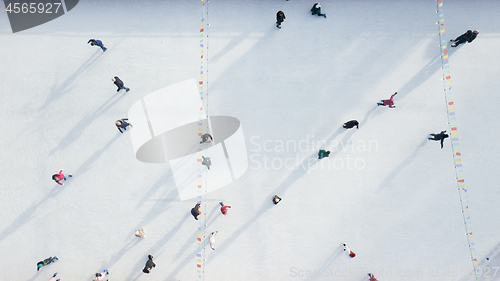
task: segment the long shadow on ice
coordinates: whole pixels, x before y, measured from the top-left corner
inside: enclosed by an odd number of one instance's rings
[[[56,184],[45,197],[36,203],[33,204],[29,207],[20,215],[8,226],[0,233],[0,242],[15,232],[26,223],[30,221],[31,219],[35,217],[36,212],[38,208],[50,198],[58,195],[65,187]]]
[[[186,213],[184,217],[180,219],[176,226],[172,227],[171,229],[165,236],[146,251],[144,251],[144,259],[139,262],[132,268],[130,273],[126,280],[136,280],[145,273],[142,273],[142,269],[144,265],[147,260],[147,255],[151,254],[154,257],[160,256],[163,252],[163,250],[167,250],[164,246],[181,228],[182,224],[186,222],[189,219],[190,213]],[[194,252],[188,255],[188,260],[193,260],[195,256]],[[193,236],[192,239],[188,241],[196,241]],[[179,265],[177,271],[180,270]],[[174,270],[171,275],[176,271]],[[160,252],[159,249],[163,249]],[[161,264],[156,266],[162,266]]]
[[[62,150],[68,146],[76,140],[79,139],[85,129],[100,115],[116,103],[116,101],[120,99],[121,96],[117,95],[113,95],[93,112],[89,114],[84,117],[64,136],[59,144],[53,149],[48,153],[50,154],[54,153],[58,150]]]
[[[64,94],[72,89],[72,85],[83,72],[86,69],[93,65],[96,60],[102,55],[102,52],[96,52],[85,62],[71,75],[63,82],[58,86],[51,90],[44,103],[39,109],[44,109],[51,103],[64,95]]]
[[[94,152],[80,167],[75,170],[72,174],[75,175],[79,176],[86,172],[89,168],[103,153],[105,151],[114,143],[119,136],[117,133],[114,137],[109,140],[107,144],[100,149]]]
[[[171,169],[168,169],[158,180],[157,182],[153,184],[153,185],[144,195],[138,202],[137,206],[136,204],[136,209],[140,207],[150,198],[163,186],[165,185],[172,176],[172,174]]]
[[[408,94],[414,90],[420,85],[429,79],[433,75],[438,71],[442,69],[442,65],[441,58],[440,54],[433,54],[437,48],[434,41],[431,41],[427,47],[427,56],[431,58],[425,66],[415,75],[398,90],[398,94],[395,98],[396,101],[404,98]],[[448,57],[451,57],[455,52],[457,48],[448,48]]]
[[[400,163],[397,166],[386,178],[382,181],[377,190],[377,193],[383,190],[384,188],[392,183],[394,177],[395,177],[404,169],[410,164],[413,162],[413,161],[417,156],[421,148],[423,148],[428,141],[425,137],[424,139],[421,143],[415,150],[415,151],[404,160]]]
[[[323,264],[319,267],[314,267],[317,268],[318,268],[322,270],[329,267],[334,261],[336,259],[343,253],[343,247],[339,245],[332,253]],[[321,276],[317,275],[319,276],[312,276],[305,280],[316,280]]]

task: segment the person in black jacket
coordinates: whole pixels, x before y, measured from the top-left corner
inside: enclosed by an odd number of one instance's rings
[[[467,32],[461,35],[455,39],[449,40],[452,42],[451,47],[457,47],[457,46],[466,42],[470,43],[476,38],[479,33],[478,29],[473,31],[469,30]]]
[[[201,138],[202,138],[202,142],[201,140],[200,144],[207,143],[211,143],[213,141],[213,137],[210,134],[206,133],[207,134],[203,134]]]
[[[318,14],[316,15],[321,16],[322,16],[326,18],[326,14],[322,14],[321,11],[321,4],[319,3],[315,3],[311,9],[312,15]]]
[[[120,133],[124,133],[123,132],[121,129],[127,130],[125,129],[129,126],[133,127],[132,124],[128,123],[128,118],[122,118],[124,119],[117,120],[115,123],[116,126],[120,132]]]
[[[152,255],[148,255],[148,261],[147,261],[143,270],[144,273],[149,274],[151,269],[155,267],[156,265],[153,261],[153,257]]]
[[[348,129],[350,129],[354,127],[355,126],[356,126],[358,130],[359,128],[359,122],[356,120],[353,120],[349,121],[343,124],[343,128]]]
[[[441,148],[442,150],[443,146],[444,139],[449,137],[449,135],[444,133],[447,131],[445,130],[446,131],[442,131],[438,134],[431,134],[429,135],[433,137],[429,137],[428,140],[440,141],[441,143]]]
[[[280,29],[281,29],[281,23],[286,19],[285,15],[283,11],[278,11],[277,14],[277,20],[276,27]]]
[[[191,213],[196,220],[198,220],[198,216],[201,214],[200,209],[201,209],[201,205],[198,203],[191,209]]]
[[[124,84],[122,80],[116,76],[112,78],[112,80],[117,87],[118,87],[117,91],[118,93],[121,89],[125,89],[127,93],[130,89],[124,86]]]

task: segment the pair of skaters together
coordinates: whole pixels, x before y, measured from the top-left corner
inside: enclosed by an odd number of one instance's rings
[[[313,16],[314,15],[322,16],[325,18],[326,18],[326,14],[321,13],[321,4],[319,3],[315,3],[310,10]],[[286,17],[283,11],[278,11],[276,16],[277,18],[276,27],[279,29],[281,29],[281,24],[286,18]]]

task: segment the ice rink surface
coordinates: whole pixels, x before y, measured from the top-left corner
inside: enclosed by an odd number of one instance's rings
[[[206,31],[204,108],[208,115],[234,116],[242,122],[250,168],[240,179],[204,197],[202,222],[207,225],[203,235],[218,231],[214,252],[205,245],[202,280],[368,280],[366,273],[372,271],[379,280],[471,280],[472,264],[456,180],[450,139],[445,140],[444,148],[426,139],[427,135],[449,129],[440,54],[437,6],[434,0],[402,1],[324,1],[321,8],[328,18],[313,16],[309,11],[314,1],[209,1],[205,17]],[[109,269],[109,280],[199,280],[195,259],[198,224],[189,213],[198,199],[180,200],[169,164],[147,164],[136,160],[128,131],[120,135],[113,122],[126,116],[132,104],[158,89],[200,76],[200,24],[203,13],[202,1],[82,1],[66,15],[34,28],[13,34],[5,10],[0,11],[0,143],[1,185],[0,202],[0,248],[1,280],[48,280],[55,271],[62,280],[91,280],[96,272]],[[477,263],[482,271],[480,280],[498,280],[500,259],[499,184],[495,179],[499,156],[498,109],[500,29],[498,1],[443,0],[448,40],[474,28],[481,32],[475,41],[450,50],[449,60]],[[60,187],[50,176],[62,169],[74,177]],[[60,260],[36,272],[36,262],[57,254]],[[132,91],[117,93],[111,77],[119,76]],[[397,91],[395,109],[375,105]],[[157,265],[148,276],[141,273],[149,253]],[[344,131],[340,125],[354,118],[360,122],[359,130]],[[282,9],[287,17],[279,31],[275,26],[276,12]],[[104,41],[106,52],[86,44],[91,37]],[[349,260],[341,250],[345,242],[357,255]],[[329,158],[316,160],[319,148],[333,151]],[[232,206],[226,217],[220,213],[218,201]],[[144,226],[146,238],[134,238],[134,230]],[[270,198],[277,193],[284,200],[274,207]],[[211,184],[210,172],[204,172],[204,184]]]

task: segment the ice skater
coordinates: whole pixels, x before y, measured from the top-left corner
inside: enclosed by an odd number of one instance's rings
[[[281,201],[281,198],[277,195],[275,195],[272,200],[275,206],[276,205]]]
[[[211,135],[207,133],[208,134],[203,134],[201,138],[202,138],[202,142],[201,140],[200,144],[206,143],[210,143],[214,140],[213,139]]]
[[[202,162],[201,164],[206,166],[208,169],[209,171],[210,169],[211,163],[211,159],[208,157],[206,157],[202,156]]]
[[[451,47],[457,47],[457,46],[466,42],[470,43],[476,38],[479,33],[479,31],[477,30],[471,31],[473,30],[468,30],[467,32],[461,35],[455,39],[449,40],[452,42]]]
[[[397,107],[393,104],[395,104],[394,97],[397,93],[396,91],[393,95],[391,95],[390,99],[381,100],[379,103],[377,103],[378,106],[382,105],[383,106],[390,106],[388,107],[393,108]]]
[[[221,209],[220,209],[222,214],[226,216],[228,211],[226,210],[229,208],[231,208],[231,206],[226,206],[222,203],[224,202],[219,202],[220,206],[221,204]]]
[[[104,52],[108,49],[105,47],[104,46],[101,40],[91,39],[86,43],[90,43],[92,45],[90,46],[95,46],[95,45],[99,46],[102,50]]]
[[[143,270],[144,273],[149,274],[151,269],[155,267],[156,265],[153,261],[153,257],[152,255],[148,255],[148,261],[147,261]]]
[[[318,158],[318,159],[322,159],[326,157],[329,157],[330,153],[330,151],[320,150],[319,149]]]
[[[446,129],[445,131],[442,131],[438,134],[430,134],[431,137],[428,137],[428,140],[440,141],[441,145],[441,150],[443,147],[444,139],[448,138],[449,136],[449,135],[444,133],[446,133]]]
[[[283,11],[278,11],[276,16],[277,18],[276,27],[279,29],[281,29],[281,23],[286,19],[285,15]]]
[[[39,272],[39,270],[43,267],[52,263],[58,260],[57,256],[52,257],[52,256],[44,260],[37,263],[37,272]]]
[[[130,89],[130,88],[125,87],[124,84],[124,82],[118,77],[116,76],[112,78],[112,80],[117,87],[118,87],[117,91],[118,93],[121,89],[125,89],[127,93]]]
[[[115,124],[117,128],[120,132],[121,133],[123,133],[122,128],[125,132],[127,130],[125,129],[129,126],[133,127],[132,124],[128,123],[128,118],[122,118],[124,119],[117,120],[115,123]]]
[[[47,281],[60,281],[60,279],[56,279],[57,273],[58,272],[54,273],[54,275]]]
[[[215,235],[219,232],[217,231],[214,232],[213,231],[209,238],[209,240],[210,246],[212,250],[215,250],[214,246],[215,240]]]
[[[94,278],[93,281],[104,281],[105,279],[108,281],[108,278],[107,280],[106,277],[109,273],[108,270],[103,270],[103,272],[101,273],[96,273]]]
[[[311,9],[312,15],[318,14],[316,15],[320,16],[324,16],[322,17],[326,18],[326,14],[322,14],[321,11],[321,4],[319,3],[315,3]]]
[[[377,279],[375,277],[372,273],[368,273],[368,277],[370,277],[369,281],[377,281]]]
[[[191,213],[195,219],[196,220],[198,220],[198,217],[201,213],[200,208],[201,210],[201,206],[198,202],[191,210]]]
[[[67,179],[63,173],[62,174],[63,170],[59,170],[61,171],[57,174],[52,175],[52,180],[53,180],[60,185],[62,185],[64,184],[60,181],[66,181]],[[72,177],[72,175],[68,175],[68,177]]]
[[[135,236],[140,238],[144,238],[145,236],[145,232],[143,228],[139,229],[138,228],[135,232]]]
[[[357,127],[355,128],[359,129],[359,122],[356,120],[353,120],[349,121],[343,124],[343,128],[348,129],[352,129],[350,128]]]
[[[343,244],[344,248],[344,250],[343,248],[344,252],[349,259],[351,259],[355,257],[356,256],[354,252],[352,252],[346,244]]]

